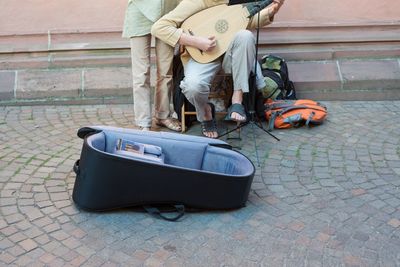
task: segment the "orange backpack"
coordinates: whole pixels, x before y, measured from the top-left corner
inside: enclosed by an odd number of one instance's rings
[[[271,130],[275,128],[280,129],[295,127],[299,127],[303,125],[309,126],[322,124],[327,115],[327,108],[321,104],[315,101],[311,100],[301,99],[303,100],[279,100],[275,101],[268,99],[265,103],[265,115],[268,122],[268,129]]]

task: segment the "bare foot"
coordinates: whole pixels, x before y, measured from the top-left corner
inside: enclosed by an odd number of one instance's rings
[[[243,98],[243,91],[241,90],[236,90],[233,92],[232,99],[232,105],[235,104],[242,104]],[[236,112],[232,112],[230,117],[232,121],[242,122],[246,120],[246,117]]]
[[[214,138],[218,138],[218,133],[216,129],[216,127],[213,121],[205,121],[201,122],[202,126],[202,134],[206,137],[216,139]]]
[[[202,126],[202,131],[203,135],[209,138],[217,138],[218,136],[217,127],[216,129],[215,121],[213,121],[212,110],[211,106],[208,103],[205,108],[205,113],[203,122],[201,122]]]
[[[246,117],[243,116],[236,112],[232,112],[231,114],[231,118],[233,121],[242,122],[246,120]]]
[[[168,128],[168,129],[179,132],[182,130],[181,124],[179,121],[179,120],[169,117],[165,119],[157,119],[156,117],[155,121],[156,125]]]

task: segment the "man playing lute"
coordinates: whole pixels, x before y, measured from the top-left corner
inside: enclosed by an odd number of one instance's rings
[[[227,119],[238,122],[243,122],[247,119],[243,104],[243,93],[249,92],[249,76],[254,69],[255,51],[255,41],[253,33],[248,30],[257,28],[258,17],[254,15],[258,12],[257,7],[262,8],[260,12],[260,28],[272,22],[274,16],[285,0],[275,0],[265,7],[266,2],[272,2],[267,0],[243,5],[246,10],[232,16],[249,16],[245,29],[238,29],[227,46],[226,52],[211,62],[203,63],[194,60],[189,53],[185,53],[181,56],[184,67],[184,78],[179,86],[186,97],[196,108],[197,118],[201,123],[203,136],[217,139],[218,135],[216,124],[214,107],[208,100],[211,82],[221,67],[225,73],[232,74],[234,89],[231,106],[228,110]],[[214,35],[206,36],[198,35],[189,29],[185,31],[181,27],[185,20],[200,12],[219,5],[224,5],[227,9],[228,0],[183,0],[176,8],[157,21],[152,28],[152,34],[173,47],[177,44],[197,49],[200,54],[210,52],[219,45],[219,40]],[[257,89],[265,86],[260,69],[258,67],[256,83]],[[215,17],[219,16],[222,12],[218,12]],[[213,28],[205,25],[204,27]]]

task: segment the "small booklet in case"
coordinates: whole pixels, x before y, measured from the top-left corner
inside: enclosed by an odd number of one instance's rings
[[[117,144],[116,150],[129,152],[142,155],[145,153],[145,145],[141,143],[137,143],[137,142],[120,139],[118,139]]]
[[[156,162],[163,163],[164,161],[164,156],[162,152],[162,148],[158,146],[147,144],[145,144],[133,141],[121,139],[118,139],[116,145],[114,153],[120,155],[127,157]]]

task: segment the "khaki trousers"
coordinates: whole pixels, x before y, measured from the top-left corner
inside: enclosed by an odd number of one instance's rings
[[[133,93],[135,124],[141,127],[151,127],[152,116],[151,103],[150,70],[151,63],[150,59],[151,53],[151,36],[149,33],[148,35],[130,38],[133,82]],[[165,119],[170,116],[170,101],[172,82],[172,70],[173,48],[156,38],[155,42],[156,62],[157,73],[154,100],[154,107],[155,111],[154,116],[158,119]]]

